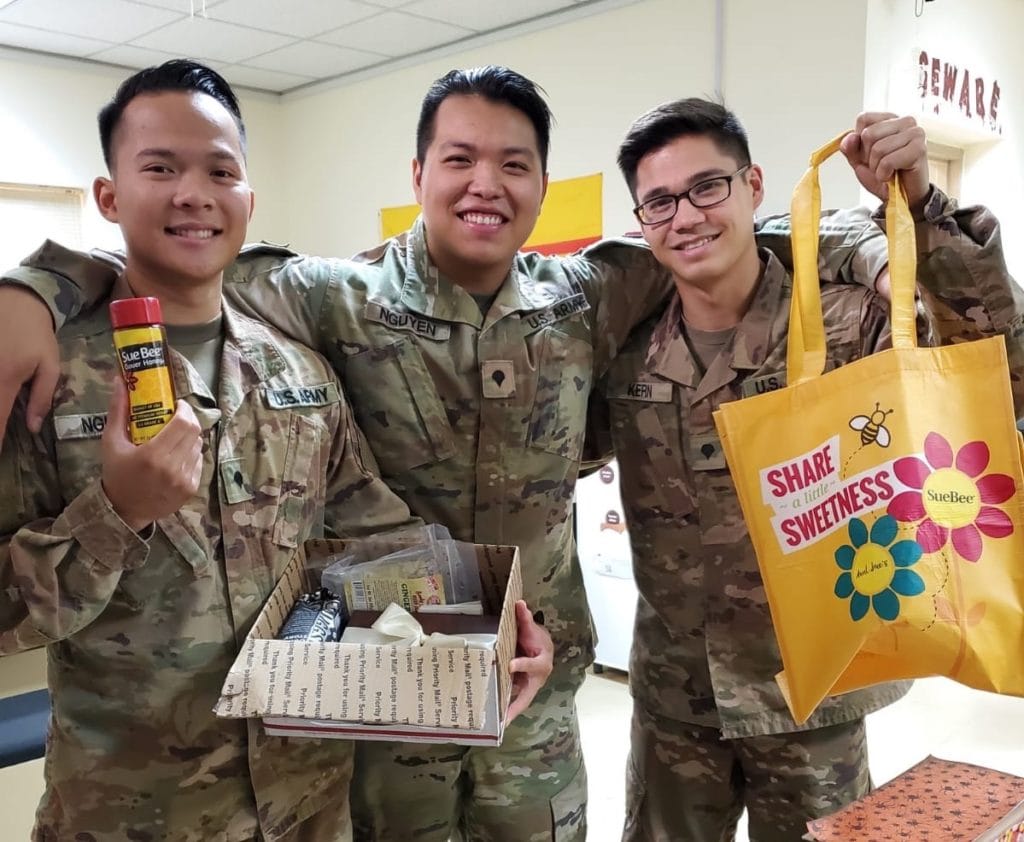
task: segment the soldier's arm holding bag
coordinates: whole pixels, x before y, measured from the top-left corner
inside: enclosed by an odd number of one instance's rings
[[[961,209],[940,190],[933,188],[923,210],[923,218],[915,224],[918,255],[918,285],[922,304],[934,321],[938,343],[946,345],[1002,334],[1006,342],[1011,386],[1018,419],[1024,416],[1024,292],[1008,271],[1003,253],[999,222],[989,210],[979,206]]]
[[[820,216],[818,262],[818,273],[821,282],[844,282],[874,288],[876,281],[886,270],[888,263],[887,243],[884,234],[866,208],[824,210]],[[792,236],[791,218],[789,214],[778,214],[755,221],[755,238],[759,247],[768,248],[789,270],[793,269]]]
[[[918,292],[922,303],[933,324],[938,344],[949,344],[1002,334],[1006,341],[1014,400],[1018,419],[1024,414],[1024,293],[1006,269],[998,220],[989,210],[981,206],[959,209],[956,203],[928,181],[926,135],[913,118],[870,112],[858,116],[855,128],[842,142],[841,149],[863,186],[884,201],[887,197],[886,181],[898,170],[915,223]],[[885,230],[884,206],[874,213],[877,224]]]

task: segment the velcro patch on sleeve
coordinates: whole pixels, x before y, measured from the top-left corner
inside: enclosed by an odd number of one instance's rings
[[[523,322],[527,325],[526,336],[550,325],[590,309],[590,305],[585,295],[580,293],[556,302],[545,309],[528,315],[523,315]]]

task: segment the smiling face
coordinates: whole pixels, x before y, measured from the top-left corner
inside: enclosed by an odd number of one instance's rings
[[[215,287],[218,292],[223,269],[234,260],[244,240],[253,205],[253,195],[247,181],[242,144],[237,125],[226,108],[210,96],[196,92],[168,91],[139,95],[127,105],[112,137],[111,178],[98,178],[94,184],[94,196],[104,218],[120,226],[126,243],[127,261],[126,276],[137,294],[161,295]]]
[[[515,255],[530,235],[537,220],[547,184],[534,128],[527,115],[509,105],[493,102],[476,95],[452,95],[441,103],[435,117],[433,135],[422,162],[413,161],[414,188],[425,222],[429,255],[439,270],[451,280],[473,292],[491,292],[498,288],[508,273]]]
[[[763,198],[763,177],[760,167],[752,165],[733,178],[730,197],[710,208],[696,208],[686,199],[681,199],[675,216],[663,223],[643,226],[643,234],[658,261],[672,271],[678,282],[710,292],[724,284],[742,285],[752,283],[761,271],[753,233],[754,213]],[[725,153],[707,135],[687,135],[673,140],[641,158],[636,171],[636,198],[638,203],[663,195],[680,193],[707,179],[730,175],[745,163]]]

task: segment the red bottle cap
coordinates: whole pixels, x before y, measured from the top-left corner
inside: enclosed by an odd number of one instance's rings
[[[161,307],[158,299],[154,297],[140,297],[112,301],[109,306],[111,323],[114,329],[133,326],[163,323]]]

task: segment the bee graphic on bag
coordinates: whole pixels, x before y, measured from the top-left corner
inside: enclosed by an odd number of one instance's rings
[[[875,443],[882,447],[888,447],[891,441],[890,431],[883,424],[885,419],[893,410],[884,411],[880,410],[880,404],[876,402],[875,408],[870,415],[857,415],[850,420],[849,425],[852,429],[859,431],[862,444],[866,446]]]

